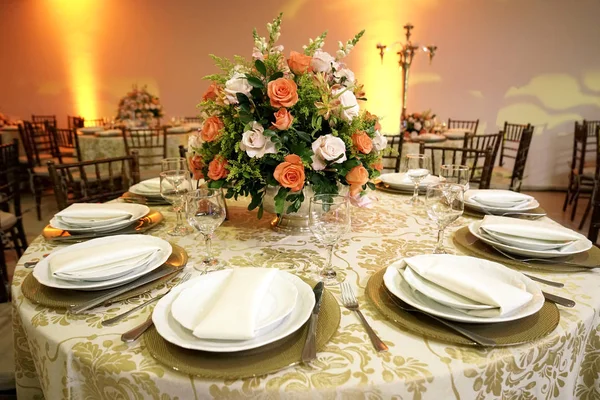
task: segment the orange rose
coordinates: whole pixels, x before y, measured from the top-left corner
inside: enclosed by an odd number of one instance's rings
[[[305,178],[304,167],[300,157],[292,153],[284,158],[285,161],[279,164],[276,168],[273,174],[274,177],[283,187],[290,188],[292,192],[297,192],[303,189]]]
[[[272,124],[276,129],[281,130],[286,130],[290,128],[294,119],[290,112],[284,108],[280,108],[274,115],[276,119],[275,123]]]
[[[212,116],[205,120],[201,132],[201,138],[206,142],[211,142],[217,139],[220,134],[220,130],[224,128],[223,122],[216,116]]]
[[[280,78],[269,82],[267,93],[272,107],[279,108],[284,107],[289,108],[298,102],[297,85],[293,80],[284,78]]]
[[[229,170],[227,169],[228,163],[226,159],[219,155],[218,155],[209,163],[208,170],[208,177],[212,180],[219,180],[228,176]]]
[[[383,163],[381,158],[380,158],[372,164],[371,167],[376,170],[380,172],[383,170]]]
[[[303,74],[310,71],[310,67],[312,59],[312,57],[295,51],[292,51],[288,60],[288,65],[294,74],[299,75]]]
[[[358,194],[362,191],[362,186],[367,182],[369,178],[368,171],[361,165],[360,165],[353,168],[349,171],[345,177],[346,181],[350,186],[350,193],[352,197]]]
[[[204,164],[202,158],[198,155],[194,155],[193,157],[188,160],[189,164],[190,170],[193,174],[194,179],[197,180],[204,178],[202,171],[203,167],[204,169]]]
[[[216,100],[218,96],[219,92],[219,88],[216,82],[212,82],[211,84],[203,95],[202,98],[203,101],[210,100]]]
[[[363,154],[367,154],[371,152],[373,147],[373,143],[371,138],[363,131],[356,131],[351,137],[353,143],[357,150],[363,153]]]

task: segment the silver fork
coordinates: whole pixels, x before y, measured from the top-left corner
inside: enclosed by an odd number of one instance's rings
[[[600,267],[600,265],[593,266],[577,263],[566,261],[558,261],[552,258],[522,258],[511,255],[495,246],[492,246],[495,250],[511,260],[525,263],[526,264],[530,264],[530,262],[535,262],[555,264],[561,264],[592,269]]]
[[[342,302],[345,308],[356,313],[365,328],[370,339],[377,352],[388,351],[388,347],[378,336],[375,332],[370,326],[359,309],[359,305],[356,298],[353,290],[347,281],[340,284]]]

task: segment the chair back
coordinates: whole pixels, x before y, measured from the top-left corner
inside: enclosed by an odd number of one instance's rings
[[[183,145],[179,145],[179,156],[182,158],[186,158],[187,160],[187,150]]]
[[[469,183],[477,183],[479,189],[488,189],[490,186],[493,166],[492,149],[460,148],[450,148],[441,146],[429,145],[422,143],[420,145],[420,154],[424,154],[429,155],[432,168],[431,175],[439,175],[441,166],[447,164],[462,164],[464,160],[468,160],[466,164],[470,167]]]
[[[595,128],[595,133],[596,143],[595,147],[596,153],[596,166],[595,181],[590,202],[592,205],[592,215],[587,237],[594,244],[596,244],[600,228],[600,186],[599,182],[600,176],[600,124],[597,124]]]
[[[139,182],[139,168],[137,152],[133,151],[131,155],[105,159],[68,164],[55,164],[52,160],[47,163],[50,177],[56,198],[58,209],[61,210],[76,202],[103,202],[115,199],[128,191],[130,186]]]
[[[144,128],[140,129],[122,129],[125,146],[126,154],[130,154],[134,150],[138,151],[139,157],[139,164],[140,168],[155,166],[160,166],[162,159],[167,158],[166,128]]]
[[[200,117],[184,117],[184,122],[187,123],[193,122],[194,123],[200,123],[202,122],[202,118]]]
[[[103,127],[105,123],[104,119],[83,119],[83,126],[88,127]]]
[[[68,124],[68,128],[74,130],[85,127],[84,126],[84,120],[82,117],[76,116],[67,116]]]
[[[32,115],[32,120],[30,121],[36,124],[41,124],[42,126],[46,124],[53,125],[51,126],[57,127],[57,120],[55,115]]]
[[[383,168],[383,172],[399,172],[400,168],[400,164],[402,157],[402,149],[405,135],[401,134],[397,135],[386,136],[388,141],[387,146],[382,157]]]
[[[500,152],[500,158],[499,165],[503,166],[507,158],[515,159],[516,155],[523,131],[532,126],[529,124],[516,124],[505,122],[504,127],[502,131],[502,142]]]
[[[18,218],[22,216],[20,201],[19,162],[19,143],[18,139],[13,139],[12,143],[0,145],[0,210],[13,213]]]
[[[34,123],[26,121],[21,125],[19,125],[19,129],[20,137],[23,143],[29,166],[31,168],[42,166],[42,161],[49,158],[57,158],[61,164],[63,162],[53,134],[51,133],[52,125],[47,125],[43,126],[38,123]]]
[[[502,133],[500,132],[496,134],[472,135],[470,134],[465,136],[463,140],[463,148],[472,148],[481,150],[490,149],[492,150],[492,165],[494,165],[496,157],[497,156],[501,141]]]
[[[69,151],[73,153],[73,156],[77,157],[77,160],[80,161],[80,150],[78,136],[75,129],[71,129],[57,128],[49,127],[50,134],[54,136],[54,140],[60,154],[64,151]]]
[[[515,157],[515,160],[512,173],[510,186],[509,189],[518,192],[520,191],[523,178],[528,155],[533,135],[534,128],[530,125],[522,131]]]
[[[464,129],[469,131],[473,134],[476,134],[478,129],[479,119],[475,120],[454,120],[449,118],[448,121],[448,129]]]

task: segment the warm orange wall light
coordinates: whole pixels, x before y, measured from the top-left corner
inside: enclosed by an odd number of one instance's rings
[[[47,0],[50,11],[54,13],[56,33],[60,35],[58,39],[62,46],[65,66],[68,72],[76,113],[88,119],[98,117],[97,90],[95,63],[95,42],[94,37],[102,22],[102,13],[104,6],[104,1],[88,0]]]

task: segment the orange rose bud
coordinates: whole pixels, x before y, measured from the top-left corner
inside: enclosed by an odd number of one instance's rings
[[[312,59],[312,57],[295,51],[290,52],[290,57],[287,62],[290,69],[294,74],[299,75],[303,74],[310,71],[310,67]]]
[[[204,101],[217,99],[219,92],[219,88],[216,82],[212,82],[210,86],[209,86],[204,94],[203,93],[202,100]]]
[[[292,153],[284,158],[285,161],[279,164],[276,168],[273,174],[274,178],[279,182],[282,187],[289,188],[294,193],[303,189],[305,178],[304,167],[300,157]]]
[[[199,155],[195,155],[187,161],[189,161],[190,172],[191,171],[195,180],[203,179],[204,177],[202,171],[204,164],[202,159]]]
[[[356,131],[351,137],[353,143],[357,150],[363,154],[367,154],[371,152],[373,148],[373,143],[371,138],[363,131]]]
[[[290,128],[294,119],[290,112],[284,108],[280,108],[274,115],[276,119],[272,126],[279,130],[286,130]]]
[[[220,155],[218,155],[209,163],[208,170],[208,177],[212,180],[219,180],[228,176],[229,170],[227,169],[228,163],[226,159]]]
[[[364,184],[368,182],[369,176],[368,171],[361,165],[352,168],[345,177],[346,181],[350,186],[350,195],[355,196],[361,192]]]
[[[284,78],[279,78],[268,83],[267,94],[270,100],[271,107],[280,108],[284,107],[289,108],[296,104],[298,100],[297,85],[293,80]]]
[[[224,127],[223,122],[216,116],[212,116],[205,120],[201,132],[201,137],[203,141],[207,142],[211,142],[217,139],[221,132],[220,132]]]

